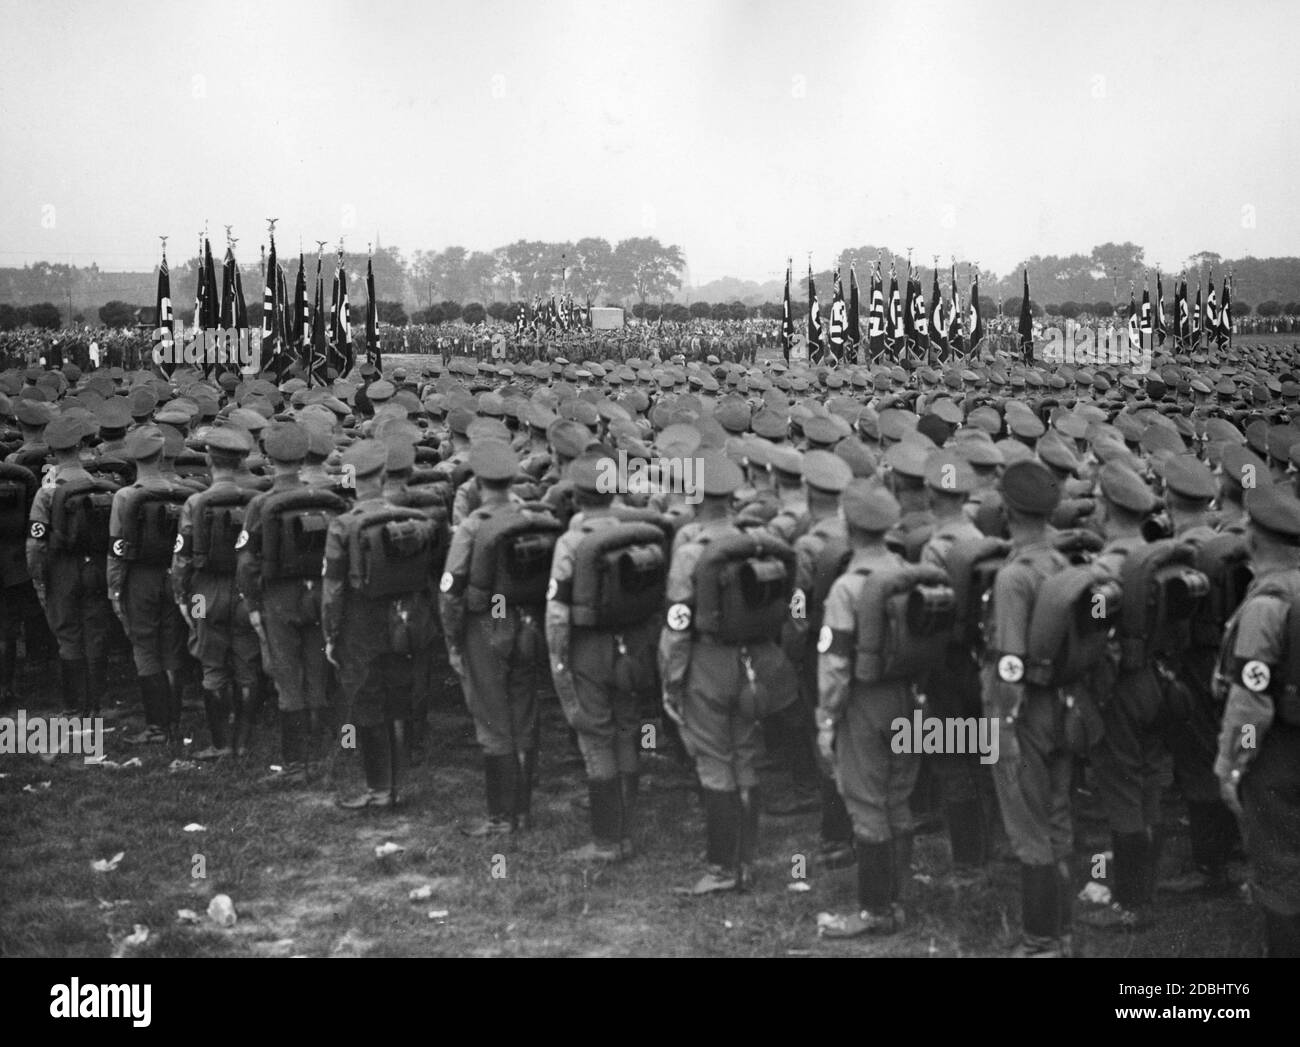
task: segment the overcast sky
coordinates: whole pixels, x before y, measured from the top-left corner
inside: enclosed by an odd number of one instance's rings
[[[154,265],[162,232],[176,261],[191,256],[205,219],[218,243],[232,222],[242,261],[254,261],[268,216],[278,216],[281,250],[344,236],[351,251],[375,237],[402,248],[495,247],[519,238],[554,240],[651,235],[683,247],[696,284],[725,275],[761,280],[781,276],[787,256],[825,268],[840,248],[869,242],[980,263],[1001,273],[1029,255],[1077,252],[1107,240],[1135,240],[1168,269],[1202,248],[1231,256],[1300,255],[1300,196],[1294,187],[1300,112],[1296,48],[1300,17],[1294,2],[1073,2],[1026,0],[687,2],[493,2],[135,0],[131,3],[0,0],[0,265],[43,259],[139,270]]]

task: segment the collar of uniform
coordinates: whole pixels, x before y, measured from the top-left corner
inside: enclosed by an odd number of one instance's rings
[[[878,550],[858,548],[852,552],[850,561],[846,569],[846,573],[860,567],[895,566],[901,562],[900,558],[894,553],[888,549]]]

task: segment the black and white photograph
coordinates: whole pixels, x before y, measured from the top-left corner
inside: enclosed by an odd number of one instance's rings
[[[0,957],[45,960],[48,1017],[149,1024],[147,997],[104,981],[151,981],[155,1007],[196,967],[162,960],[334,958],[1084,959],[1100,1020],[1250,1024],[1252,960],[1300,956],[1300,213],[1294,4],[1018,0],[546,0],[0,1]],[[269,980],[223,964],[220,985]],[[937,987],[979,967],[939,967]],[[871,966],[910,982],[914,966]]]

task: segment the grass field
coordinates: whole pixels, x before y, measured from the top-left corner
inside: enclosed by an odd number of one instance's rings
[[[647,758],[637,839],[641,855],[609,869],[574,865],[560,856],[586,840],[586,814],[572,803],[586,792],[553,696],[546,702],[534,830],[506,840],[474,841],[460,835],[456,823],[483,813],[481,774],[470,721],[450,689],[432,715],[428,756],[407,774],[402,807],[390,814],[356,814],[334,810],[331,799],[361,783],[356,753],[339,751],[322,780],[303,790],[274,789],[256,782],[278,758],[277,731],[267,725],[248,757],[169,773],[168,765],[187,753],[156,745],[131,751],[120,740],[133,721],[119,716],[106,736],[109,761],[141,757],[140,768],[89,766],[72,754],[50,763],[31,755],[0,757],[0,954],[12,956],[690,955],[997,955],[1012,945],[1018,918],[1018,872],[1011,862],[996,863],[990,886],[958,892],[945,885],[949,853],[944,832],[919,837],[909,904],[914,918],[905,932],[891,939],[835,943],[816,937],[816,914],[854,906],[854,870],[823,874],[812,860],[818,839],[816,815],[762,820],[758,888],[751,894],[681,900],[670,889],[695,880],[703,847],[703,823],[688,771],[670,755]],[[1161,897],[1158,926],[1136,936],[1075,932],[1083,955],[1221,956],[1258,954],[1256,917],[1244,898],[1198,901]],[[232,897],[239,921],[222,930],[204,915],[210,900],[221,892]],[[1177,807],[1166,816],[1175,835],[1165,856],[1170,871],[1186,857]],[[789,890],[798,855],[808,855],[808,891]],[[1080,822],[1080,842],[1105,847],[1105,833],[1096,823]],[[202,746],[201,713],[188,711],[185,732]],[[113,872],[95,872],[92,861],[125,854]],[[378,859],[374,849],[389,841],[406,848],[396,856]],[[141,945],[125,941],[138,924],[149,929]],[[1081,887],[1088,860],[1083,852],[1076,863]],[[198,924],[177,920],[186,908],[198,914]],[[113,676],[117,691],[128,695],[129,681]],[[410,892],[424,886],[429,897],[411,901]],[[28,694],[43,683],[28,672]]]

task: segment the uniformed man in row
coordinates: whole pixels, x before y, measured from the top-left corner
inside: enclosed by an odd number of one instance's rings
[[[1069,864],[1073,843],[1069,798],[1072,758],[1065,739],[1064,704],[1057,689],[1038,685],[1026,679],[1028,636],[1038,592],[1045,578],[1067,567],[1067,558],[1052,545],[1047,521],[1060,502],[1060,486],[1045,465],[1032,458],[1008,464],[999,484],[1012,550],[1005,564],[997,572],[984,625],[986,644],[981,680],[984,714],[999,723],[999,757],[992,772],[1006,835],[1021,868],[1022,938],[1013,955],[1031,957],[1054,957],[1070,955],[1072,894]]]
[[[83,420],[62,414],[47,426],[44,440],[54,456],[54,466],[37,492],[30,511],[27,550],[27,566],[50,627],[58,643],[64,700],[71,715],[94,715],[100,711],[106,667],[108,635],[111,619],[105,576],[112,485],[97,487],[81,461],[80,450],[88,433]],[[108,505],[101,518],[101,505],[107,499]]]
[[[480,493],[480,505],[454,530],[439,588],[442,621],[450,664],[459,677],[484,756],[487,817],[464,830],[470,836],[498,836],[530,827],[531,795],[536,768],[539,725],[534,682],[536,663],[545,643],[542,624],[544,590],[535,606],[514,603],[492,588],[505,580],[497,569],[498,550],[487,548],[483,536],[498,532],[514,519],[531,515],[512,496],[510,488],[518,472],[518,458],[507,442],[486,439],[470,447],[466,460]]]
[[[1300,503],[1281,487],[1261,486],[1247,495],[1248,537],[1254,577],[1244,600],[1225,630],[1215,681],[1216,690],[1227,698],[1214,769],[1225,802],[1240,818],[1251,870],[1252,897],[1264,915],[1267,956],[1300,958],[1300,709],[1294,617],[1300,613]]]
[[[273,424],[263,444],[273,472],[271,490],[256,495],[248,504],[237,569],[237,588],[248,609],[249,622],[260,639],[264,665],[276,688],[281,736],[281,771],[272,773],[266,781],[292,785],[306,782],[316,740],[329,731],[329,665],[325,657],[325,638],[321,626],[322,574],[327,522],[347,507],[341,498],[326,490],[312,491],[298,476],[310,444],[309,431],[294,422]]]
[[[757,537],[739,544],[733,540],[746,535],[732,522],[730,500],[744,479],[739,466],[727,458],[713,453],[698,460],[697,480],[702,500],[695,521],[682,527],[676,539],[667,585],[667,609],[658,655],[665,713],[679,726],[685,747],[693,759],[703,795],[707,835],[706,868],[698,882],[681,892],[693,897],[752,886],[759,818],[757,761],[763,747],[759,721],[794,700],[798,684],[778,644],[793,584],[794,551],[769,535],[761,548]],[[727,564],[710,555],[723,546],[742,555],[783,549],[790,585],[773,593],[782,617],[769,629],[765,612],[773,609],[749,601],[741,608],[722,591]],[[776,568],[769,560],[763,572]]]
[[[888,490],[865,479],[854,479],[843,492],[842,507],[850,552],[849,563],[828,594],[818,641],[818,744],[822,754],[834,767],[836,781],[852,822],[857,861],[857,912],[833,918],[821,931],[829,938],[852,938],[867,934],[887,934],[901,930],[906,920],[902,895],[911,875],[913,819],[909,800],[920,768],[917,754],[894,752],[890,737],[894,719],[911,717],[915,705],[911,687],[903,679],[864,683],[855,678],[855,658],[858,648],[863,587],[871,573],[901,568],[905,562],[885,545],[885,536],[902,518],[899,503]]]
[[[212,483],[204,490],[191,495],[182,508],[171,572],[174,599],[189,629],[189,650],[201,666],[204,705],[210,745],[194,754],[196,760],[214,760],[245,750],[251,735],[253,694],[259,666],[259,642],[236,586],[237,542],[242,531],[245,509],[257,489],[239,482],[239,474],[254,445],[248,431],[232,425],[211,429],[205,441]]]
[[[947,754],[933,756],[950,841],[954,884],[982,882],[989,857],[991,795],[992,782],[977,753]],[[929,537],[921,551],[920,561],[952,573],[951,553],[957,544],[979,540],[983,535],[964,510],[967,499],[975,489],[975,472],[961,452],[945,449],[932,452],[925,463],[925,480],[933,521]],[[941,671],[932,678],[927,693],[929,715],[940,718],[962,718],[980,715],[980,691],[978,669],[971,650],[950,645]]]
[[[140,426],[124,439],[120,454],[134,463],[136,480],[114,494],[107,571],[108,597],[129,638],[141,693],[145,724],[141,732],[125,739],[134,744],[157,744],[178,736],[181,710],[179,673],[185,661],[186,626],[174,602],[169,576],[181,508],[192,490],[162,475],[161,463],[165,439],[156,426]]]
[[[341,466],[355,484],[356,500],[349,510],[329,521],[324,555],[321,606],[321,622],[326,658],[337,668],[341,694],[349,706],[367,787],[357,796],[338,800],[340,808],[361,811],[396,807],[406,752],[405,731],[410,718],[419,656],[432,639],[435,613],[433,591],[437,541],[432,522],[417,509],[393,506],[382,497],[388,449],[380,440],[359,440],[343,452]]]
[[[1113,848],[1112,903],[1085,913],[1080,920],[1100,929],[1139,929],[1150,923],[1159,846],[1160,799],[1168,778],[1168,757],[1162,739],[1164,696],[1153,663],[1130,667],[1127,655],[1120,655],[1117,667],[1104,666],[1105,676],[1096,681],[1105,733],[1092,755],[1097,786],[1111,831]],[[1157,505],[1154,493],[1134,471],[1117,461],[1110,461],[1099,470],[1097,485],[1098,504],[1106,543],[1096,561],[1117,581],[1121,580],[1127,558],[1138,555],[1147,544],[1142,531],[1143,522]]]
[[[546,609],[546,631],[552,677],[567,721],[576,733],[586,770],[590,801],[591,841],[569,855],[577,861],[617,861],[632,857],[634,849],[632,819],[639,781],[639,752],[642,725],[638,682],[653,678],[655,649],[662,606],[649,604],[637,619],[636,591],[604,592],[601,587],[620,587],[624,573],[604,570],[609,556],[621,550],[631,559],[634,549],[646,566],[645,575],[666,574],[666,535],[662,532],[650,543],[644,533],[657,525],[625,523],[612,506],[616,495],[608,479],[615,459],[588,452],[574,461],[570,469],[576,513],[565,532],[558,538],[551,566]],[[595,554],[586,552],[620,533],[630,537],[624,544],[606,541]]]

